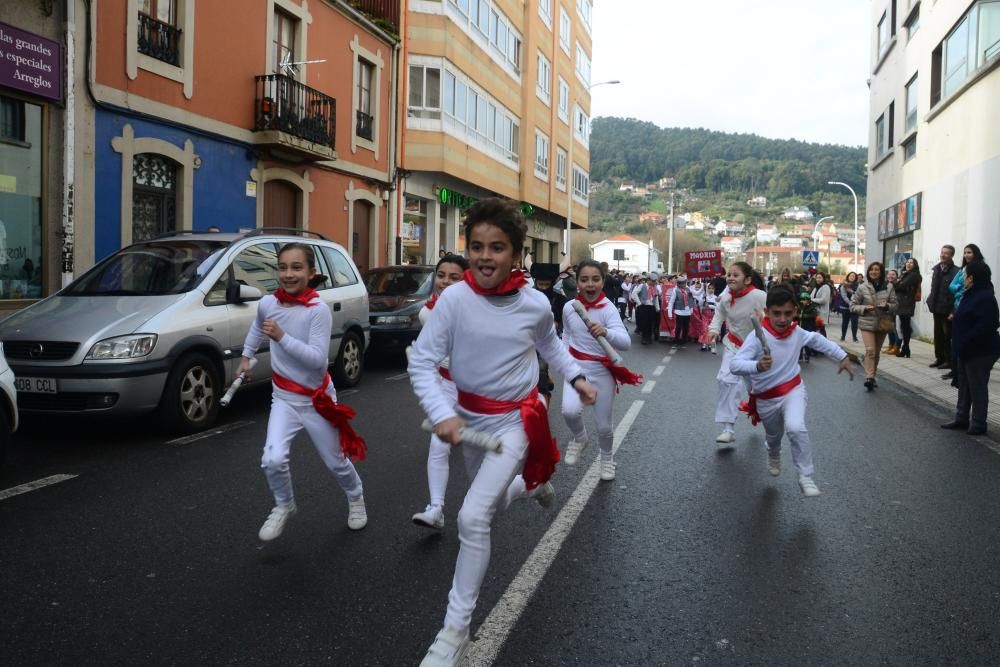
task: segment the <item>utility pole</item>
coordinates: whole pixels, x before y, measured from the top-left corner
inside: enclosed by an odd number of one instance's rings
[[[675,223],[674,218],[674,202],[675,192],[671,190],[670,203],[670,220],[668,234],[668,255],[667,274],[673,274],[673,255],[674,233],[674,227]]]

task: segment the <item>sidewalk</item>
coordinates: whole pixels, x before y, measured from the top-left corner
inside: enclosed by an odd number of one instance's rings
[[[911,358],[904,358],[886,355],[887,341],[880,359],[877,377],[888,379],[912,391],[945,408],[949,419],[953,416],[957,397],[957,389],[951,386],[950,381],[942,380],[941,376],[948,371],[928,367],[935,359],[933,345],[915,339],[911,341]],[[993,371],[989,384],[988,435],[1000,438],[1000,372]],[[849,333],[846,341],[839,341],[839,335],[834,335],[830,338],[847,351],[855,354],[863,360],[865,350],[859,331],[858,343],[852,343]],[[828,326],[828,333],[834,334],[833,328]],[[864,380],[863,368],[858,378]],[[839,325],[834,333],[839,334]]]

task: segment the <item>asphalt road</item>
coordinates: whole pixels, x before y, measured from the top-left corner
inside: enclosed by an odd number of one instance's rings
[[[616,402],[616,424],[630,409],[635,418],[620,444],[618,478],[578,497],[580,516],[573,524],[571,493],[586,481],[587,465],[560,466],[555,479],[558,505],[547,512],[531,501],[519,502],[495,521],[493,558],[473,622],[478,629],[531,558],[538,588],[520,615],[508,614],[488,627],[507,639],[494,647],[496,665],[677,665],[1000,664],[1000,509],[997,502],[1000,456],[982,440],[939,430],[936,424],[949,417],[918,397],[884,382],[873,396],[820,359],[803,368],[821,497],[803,499],[786,449],[782,476],[767,475],[761,432],[741,422],[735,452],[716,453],[712,415],[718,359],[691,346],[672,355],[668,345],[634,346],[628,364],[657,384],[647,393],[626,387]],[[415,528],[408,518],[426,503],[426,436],[417,429],[421,416],[401,365],[369,369],[358,391],[341,397],[360,412],[355,426],[370,444],[369,459],[361,464],[370,525],[360,533],[346,529],[347,502],[304,437],[293,446],[292,468],[299,511],[278,541],[262,545],[256,535],[272,504],[259,464],[269,401],[267,389],[247,390],[223,414],[218,434],[182,444],[138,421],[31,420],[18,435],[0,490],[61,473],[77,477],[0,501],[0,585],[6,609],[0,628],[0,655],[5,664],[277,664],[410,665],[418,663],[442,622],[458,544],[455,517],[467,482],[456,451],[442,535]],[[551,526],[565,528],[562,548],[536,547]],[[557,410],[551,422],[561,442],[569,436]]]

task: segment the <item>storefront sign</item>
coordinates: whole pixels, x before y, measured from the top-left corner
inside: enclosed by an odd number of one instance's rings
[[[63,101],[63,66],[62,45],[55,41],[19,29],[4,23],[0,23],[0,87],[8,87],[58,103]]]
[[[918,193],[880,212],[878,216],[878,237],[880,241],[904,234],[911,233],[920,228],[922,215],[922,193]]]
[[[689,278],[709,278],[714,277],[723,272],[722,262],[723,258],[722,250],[705,250],[685,253],[685,272]]]
[[[437,189],[437,195],[441,204],[453,206],[461,210],[465,210],[480,200],[478,198],[462,194],[446,188],[442,187]],[[520,205],[520,211],[525,218],[530,218],[534,213],[534,207],[528,203],[522,202]]]

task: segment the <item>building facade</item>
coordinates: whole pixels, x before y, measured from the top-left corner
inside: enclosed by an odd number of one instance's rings
[[[405,74],[399,109],[401,124],[399,208],[400,214],[395,260],[408,263],[433,263],[442,251],[465,251],[465,241],[460,224],[463,211],[479,199],[496,195],[519,201],[528,222],[527,261],[568,263],[567,218],[574,228],[587,227],[589,191],[590,72],[592,0],[410,0],[405,18],[403,68]]]
[[[951,244],[960,251],[965,244],[976,243],[993,267],[1000,258],[1000,126],[997,122],[997,106],[1000,95],[1000,5],[997,0],[940,0],[932,2],[913,0],[878,0],[872,3],[872,71],[870,87],[871,116],[866,231],[868,261],[881,260],[890,268],[898,268],[911,256],[918,259],[925,279],[924,294],[928,293],[931,267],[937,262],[941,245]],[[917,308],[918,327],[929,332],[932,320],[925,309]]]
[[[659,251],[654,248],[651,240],[647,243],[638,240],[628,235],[622,234],[608,238],[590,246],[591,255],[594,260],[600,262],[606,262],[610,268],[630,273],[655,272],[663,272],[663,266]]]

